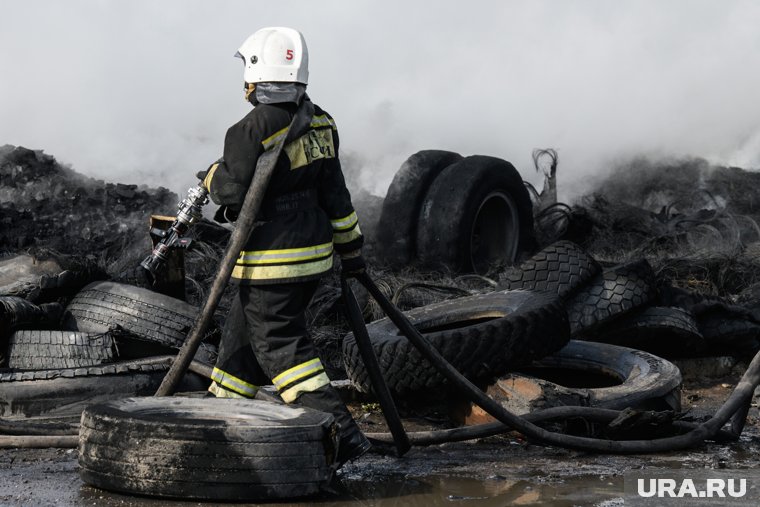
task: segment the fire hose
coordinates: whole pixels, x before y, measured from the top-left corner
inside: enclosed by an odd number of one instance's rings
[[[402,423],[389,389],[384,379],[375,353],[358,304],[348,282],[345,277],[341,277],[341,284],[342,296],[346,305],[347,316],[355,336],[360,353],[372,385],[373,390],[379,401],[383,413],[390,430],[393,442],[396,447],[396,452],[399,457],[406,453],[411,445]]]

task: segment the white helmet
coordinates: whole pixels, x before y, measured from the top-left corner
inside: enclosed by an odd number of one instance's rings
[[[308,83],[308,52],[303,35],[298,30],[278,26],[260,29],[244,41],[235,56],[242,58],[245,66],[244,79],[246,83],[273,82],[289,82]]]

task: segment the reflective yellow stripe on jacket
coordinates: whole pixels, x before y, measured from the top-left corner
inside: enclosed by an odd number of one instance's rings
[[[286,136],[288,132],[289,126],[280,130],[263,140],[262,144],[265,150],[267,151],[273,148],[282,138]]]
[[[362,235],[358,222],[358,218],[355,212],[351,212],[348,216],[332,220],[331,221],[334,233],[333,236],[333,242],[337,244],[342,244],[350,242],[361,237]]]
[[[319,115],[317,116],[313,116],[310,126],[313,128],[326,127],[330,126],[333,130],[337,130],[337,127],[333,119],[325,115]]]
[[[241,251],[232,274],[233,278],[252,280],[271,280],[285,278],[295,278],[323,273],[332,269],[333,259],[333,244],[330,242],[309,247],[273,250]]]

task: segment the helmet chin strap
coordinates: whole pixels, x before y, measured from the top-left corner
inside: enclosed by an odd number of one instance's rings
[[[249,98],[254,91],[256,86],[255,83],[245,83],[245,95],[244,97],[246,102],[249,102]]]

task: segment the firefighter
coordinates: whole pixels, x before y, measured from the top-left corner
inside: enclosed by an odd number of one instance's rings
[[[299,107],[309,114],[300,132],[289,132],[265,194],[252,232],[234,267],[231,278],[238,290],[226,324],[209,392],[218,397],[253,397],[262,383],[270,379],[284,401],[332,413],[340,425],[340,439],[337,461],[342,464],[365,453],[371,447],[330,382],[307,331],[305,311],[322,277],[332,271],[334,251],[340,256],[344,273],[349,275],[364,271],[365,265],[361,252],[363,238],[340,165],[338,132],[333,117],[309,100],[306,90],[308,79],[308,52],[302,33],[289,28],[262,28],[247,39],[235,54],[244,62],[245,98],[255,107],[226,133],[223,157],[200,175],[213,201],[220,206],[215,218],[219,221],[234,221],[242,205],[260,155],[275,147],[287,130]]]

